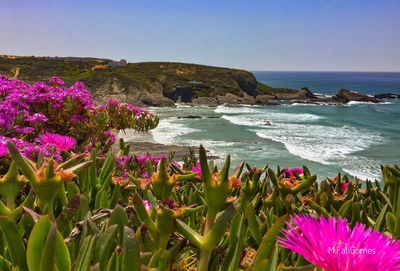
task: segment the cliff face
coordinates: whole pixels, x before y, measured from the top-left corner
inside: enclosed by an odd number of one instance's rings
[[[78,81],[83,81],[99,102],[112,98],[141,105],[164,106],[169,106],[177,102],[187,102],[203,104],[218,104],[225,103],[270,104],[272,100],[283,98],[290,98],[294,95],[296,99],[303,98],[304,94],[296,90],[284,89],[275,89],[257,82],[252,73],[242,70],[206,66],[202,65],[177,63],[148,62],[144,63],[132,63],[118,62],[106,59],[86,58],[61,58],[39,57],[12,57],[2,56],[0,60],[0,73],[5,74],[9,77],[16,77],[29,81],[45,81],[52,76],[56,75],[61,77],[69,84]]]
[[[45,81],[53,75],[61,76],[69,84],[78,81],[83,81],[91,91],[96,99],[101,102],[110,98],[117,98],[121,100],[142,105],[172,105],[176,102],[198,102],[205,98],[212,98],[210,102],[218,102],[217,97],[223,100],[226,94],[232,95],[237,100],[242,100],[242,97],[253,96],[257,94],[257,82],[253,74],[246,71],[191,64],[154,62],[150,63],[134,63],[124,64],[106,59],[84,58],[54,58],[32,57],[4,57],[0,58],[0,72],[10,77],[16,77],[28,81]]]

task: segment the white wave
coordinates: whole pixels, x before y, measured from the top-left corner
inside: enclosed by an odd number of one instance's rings
[[[338,163],[342,168],[343,171],[359,179],[364,181],[368,179],[368,180],[372,181],[381,179],[381,175],[380,164],[384,163],[380,160],[376,160],[361,156],[354,155],[350,155],[344,159],[339,160]]]
[[[292,154],[303,158],[312,161],[327,165],[336,163],[340,160],[346,159],[352,153],[366,149],[376,142],[382,140],[379,135],[356,129],[352,127],[334,127],[318,125],[304,124],[276,124],[268,128],[255,130],[250,130],[256,133],[259,137],[269,139],[284,144],[285,148]]]
[[[262,113],[259,106],[235,106],[235,107],[224,105],[219,105],[214,111],[215,113],[232,114],[245,114],[258,113]]]
[[[189,127],[187,127],[183,124],[178,122],[173,118],[169,118],[171,119],[162,119],[157,127],[153,130],[151,130],[151,133],[155,142],[158,143],[168,145],[176,144],[180,136],[188,134],[199,131],[198,129],[194,129]]]
[[[346,104],[347,105],[351,105],[349,106],[354,105],[382,105],[393,104],[393,102],[385,101],[386,102],[381,102],[377,103],[369,102],[353,101],[351,101]]]
[[[179,102],[175,103],[176,108],[189,108],[193,106],[191,105],[190,105],[183,103],[177,103]]]
[[[349,169],[343,168],[343,171],[363,181],[369,180],[370,181],[380,180],[381,178],[380,174],[375,171],[368,170],[364,168],[362,169]]]
[[[298,102],[287,105],[289,106],[319,106],[324,104],[321,103],[296,103]]]
[[[307,113],[299,114],[284,113],[276,112],[269,112],[264,114],[248,115],[223,115],[222,118],[227,120],[234,124],[239,125],[245,126],[260,127],[272,126],[276,123],[298,123],[311,122],[319,120],[325,117]]]
[[[244,115],[233,116],[231,115],[223,115],[222,118],[227,120],[236,125],[249,126],[254,126],[256,127],[268,125],[272,124],[267,120],[263,120],[263,116],[255,117]]]
[[[350,101],[345,105],[356,105],[365,104],[369,105],[376,104],[378,103],[369,102],[355,101],[354,101]]]
[[[314,95],[318,96],[316,97],[330,98],[334,96],[334,94],[326,94],[318,93],[314,93]]]

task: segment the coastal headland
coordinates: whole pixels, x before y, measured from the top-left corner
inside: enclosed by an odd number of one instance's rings
[[[42,57],[1,55],[0,60],[0,74],[4,74],[11,78],[18,78],[29,82],[46,81],[52,76],[56,75],[61,77],[68,83],[83,81],[98,102],[103,102],[112,98],[142,106],[173,106],[177,103],[216,105],[223,104],[240,104],[275,105],[283,102],[296,103],[344,104],[352,101],[378,103],[383,99],[398,98],[398,94],[389,93],[371,96],[344,89],[338,90],[337,94],[331,97],[324,97],[318,96],[305,86],[301,89],[275,88],[259,82],[251,72],[243,70],[182,63],[156,62],[129,63],[125,60],[116,61],[108,59],[82,57]]]

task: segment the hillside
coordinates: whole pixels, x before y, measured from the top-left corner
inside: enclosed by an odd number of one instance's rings
[[[114,98],[141,105],[166,106],[172,105],[176,102],[188,102],[202,104],[240,103],[253,104],[270,104],[279,99],[304,99],[308,97],[306,92],[288,89],[276,89],[257,82],[253,74],[243,70],[223,68],[192,64],[156,62],[132,63],[97,58],[57,57],[26,57],[0,56],[0,73],[5,74],[9,77],[15,77],[28,81],[44,81],[55,75],[62,77],[68,85],[78,80],[84,82],[93,94],[96,100],[100,102],[110,98]]]

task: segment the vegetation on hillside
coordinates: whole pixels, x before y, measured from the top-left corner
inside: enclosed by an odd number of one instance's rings
[[[32,57],[22,57],[12,58],[0,57],[0,72],[10,77],[15,76],[18,69],[18,78],[31,82],[43,80],[45,81],[55,74],[63,78],[67,84],[71,84],[77,81],[83,81],[90,89],[95,90],[108,78],[116,78],[127,85],[137,87],[151,93],[159,90],[154,87],[155,83],[160,83],[166,96],[177,89],[189,89],[193,90],[195,96],[206,97],[219,95],[223,95],[227,93],[239,94],[243,91],[255,96],[257,84],[255,77],[249,72],[242,70],[214,67],[194,64],[174,63],[156,62],[132,63],[113,65],[113,61],[105,59],[75,58],[54,58]],[[96,69],[96,66],[102,66],[103,68]]]
[[[102,106],[95,105],[86,89],[79,84],[66,89],[59,78],[53,78],[49,84],[39,83],[32,84],[0,77],[0,165],[0,269],[6,271],[17,270],[21,271],[118,270],[124,271],[155,270],[308,270],[351,271],[400,270],[400,170],[399,166],[382,166],[383,183],[367,181],[364,185],[358,180],[339,175],[319,182],[307,167],[297,168],[257,168],[242,162],[233,169],[228,155],[222,168],[207,160],[205,149],[200,145],[198,156],[192,155],[179,164],[171,157],[155,157],[150,154],[138,156],[120,139],[118,152],[110,152],[111,129],[135,128],[141,132],[156,127],[158,119],[147,111],[113,100]],[[100,127],[108,139],[98,138],[97,121],[108,124]],[[83,133],[80,129],[93,129],[91,134]],[[56,109],[57,119],[52,115]],[[81,123],[76,128],[75,121]]]

